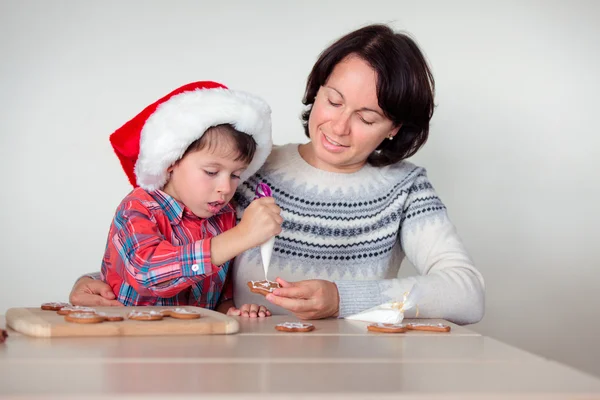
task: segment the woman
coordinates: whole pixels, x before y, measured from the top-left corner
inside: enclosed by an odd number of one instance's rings
[[[417,282],[422,293],[419,305],[420,316],[426,318],[442,318],[461,324],[478,322],[484,313],[484,285],[482,276],[475,268],[423,169],[402,160],[413,155],[427,140],[434,104],[434,81],[423,55],[410,38],[383,25],[372,25],[347,34],[322,52],[309,76],[303,101],[306,108],[302,118],[309,143],[276,147],[263,167],[239,188],[236,195],[239,217],[254,196],[254,189],[259,182],[266,182],[271,188],[284,217],[283,232],[277,237],[268,274],[269,280],[276,277],[282,288],[264,298],[249,292],[246,281],[262,279],[264,275],[259,249],[252,249],[236,258],[232,272],[235,304],[268,304],[274,314],[290,312],[303,319],[344,317],[392,300],[398,300]],[[81,279],[75,286],[71,295],[71,302],[90,304],[100,300],[94,294],[106,291],[102,283]],[[402,260],[405,256],[412,262],[420,276],[398,279],[397,275]],[[253,316],[265,311],[253,308],[240,310]]]

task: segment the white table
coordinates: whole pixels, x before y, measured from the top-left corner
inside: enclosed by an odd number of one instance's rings
[[[313,399],[416,398],[459,399],[472,398],[583,399],[600,398],[600,379],[518,349],[451,323],[452,331],[447,334],[416,332],[401,334],[374,334],[366,331],[366,323],[342,320],[313,321],[318,330],[308,333],[280,333],[273,328],[276,323],[295,320],[290,317],[277,316],[265,319],[240,319],[241,332],[235,335],[207,336],[106,337],[41,339],[26,337],[9,329],[9,338],[0,348],[0,398],[100,398],[123,399],[174,398],[265,399],[284,398]],[[4,327],[4,318],[0,316],[0,326]]]

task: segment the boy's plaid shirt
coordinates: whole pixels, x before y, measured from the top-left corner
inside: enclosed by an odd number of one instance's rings
[[[151,192],[137,187],[122,201],[115,214],[109,233],[101,270],[101,278],[110,285],[118,300],[125,305],[191,305],[213,309],[221,302],[232,298],[231,279],[227,279],[230,261],[219,267],[211,264],[211,238],[233,227],[236,221],[234,208],[228,204],[211,218],[201,219],[176,200],[160,190]]]

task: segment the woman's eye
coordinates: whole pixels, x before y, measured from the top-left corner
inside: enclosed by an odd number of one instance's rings
[[[329,104],[335,107],[337,107],[341,105],[342,104],[336,103],[335,103],[332,101],[328,99]]]
[[[372,122],[368,121],[361,117],[360,116],[360,120],[367,125],[371,125],[375,122]]]

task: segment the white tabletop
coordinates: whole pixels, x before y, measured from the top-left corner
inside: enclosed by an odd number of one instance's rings
[[[403,334],[374,334],[366,331],[366,323],[333,319],[313,322],[317,329],[309,333],[281,333],[273,328],[278,323],[295,320],[291,317],[277,316],[261,320],[240,318],[240,334],[212,336],[168,336],[57,338],[31,338],[9,330],[9,338],[0,347],[0,398],[153,398],[197,398],[217,396],[221,399],[322,398],[429,398],[452,399],[475,398],[600,398],[600,379],[555,362],[550,361],[455,325],[449,334],[414,332]],[[4,326],[4,319],[0,317],[0,326]]]

